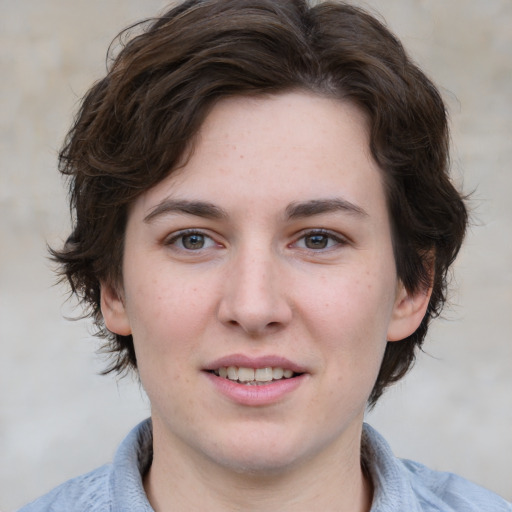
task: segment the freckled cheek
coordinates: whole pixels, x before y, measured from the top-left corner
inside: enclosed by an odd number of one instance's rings
[[[357,342],[358,346],[380,342],[380,338],[385,335],[386,313],[385,294],[381,293],[369,279],[355,279],[337,283],[333,282],[327,287],[310,296],[304,308],[312,326],[321,333],[324,343],[331,343],[338,351],[341,344],[348,345],[344,348],[349,349],[349,345]]]
[[[156,351],[160,354],[175,353],[182,350],[183,346],[191,346],[200,336],[206,325],[206,320],[209,316],[208,309],[208,301],[203,290],[196,284],[187,284],[174,281],[168,283],[164,283],[156,277],[147,281],[150,285],[143,284],[134,288],[130,296],[134,298],[128,304],[135,345],[141,345],[141,349]]]

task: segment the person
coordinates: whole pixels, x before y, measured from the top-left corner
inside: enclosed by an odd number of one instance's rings
[[[355,512],[512,510],[511,505],[492,493],[453,474],[435,472],[419,464],[395,458],[385,440],[363,420],[365,410],[375,404],[386,388],[406,375],[426,334],[430,321],[440,313],[446,297],[447,273],[462,244],[468,217],[464,199],[449,177],[449,138],[445,106],[435,86],[407,56],[400,42],[373,16],[347,3],[325,1],[312,6],[304,0],[186,0],[150,22],[120,50],[106,76],[88,91],[60,155],[60,171],[70,179],[73,231],[62,248],[51,251],[72,289],[85,306],[112,357],[108,372],[136,371],[151,403],[151,418],[135,428],[122,443],[112,463],[65,483],[21,510],[25,512],[44,511],[291,510]]]

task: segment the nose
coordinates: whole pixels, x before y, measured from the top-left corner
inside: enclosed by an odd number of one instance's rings
[[[284,280],[279,257],[270,251],[243,251],[232,259],[223,288],[223,293],[218,310],[218,318],[223,324],[240,329],[251,336],[256,337],[278,331],[288,325],[292,317],[292,310]]]

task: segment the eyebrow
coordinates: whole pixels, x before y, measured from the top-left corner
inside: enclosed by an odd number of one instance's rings
[[[183,214],[190,215],[217,220],[225,219],[229,216],[226,211],[212,203],[201,201],[177,200],[166,198],[152,209],[144,218],[144,223],[150,223],[156,218],[169,214]],[[302,202],[295,202],[288,205],[286,209],[286,217],[291,220],[338,211],[342,211],[351,214],[363,217],[368,216],[367,212],[362,208],[342,198],[333,198],[329,199],[319,199]]]
[[[148,223],[152,221],[156,218],[168,214],[184,214],[213,219],[223,219],[228,217],[227,213],[221,208],[211,203],[200,201],[176,200],[166,198],[152,209],[144,218],[144,222]]]
[[[368,213],[361,207],[351,202],[341,198],[333,198],[329,199],[320,199],[303,202],[291,203],[286,209],[286,217],[291,220],[338,211],[342,211],[352,215],[363,217],[367,217]]]

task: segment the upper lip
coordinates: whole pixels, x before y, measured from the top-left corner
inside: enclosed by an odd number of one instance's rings
[[[217,359],[208,364],[204,369],[208,371],[216,370],[222,367],[227,367],[232,366],[237,367],[254,368],[279,367],[285,369],[289,369],[296,373],[305,373],[306,369],[302,366],[284,357],[275,355],[265,355],[254,357],[241,354],[231,354]]]

